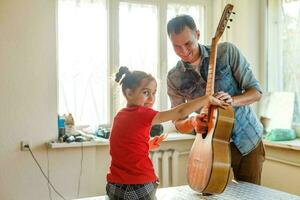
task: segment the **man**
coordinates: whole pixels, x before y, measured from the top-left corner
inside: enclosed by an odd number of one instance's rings
[[[249,64],[236,46],[229,43],[219,43],[217,53],[215,79],[215,96],[233,106],[235,113],[235,120],[230,144],[231,148],[232,164],[235,179],[252,183],[260,184],[262,167],[265,156],[264,148],[261,140],[262,136],[263,128],[249,104],[256,102],[261,98],[262,91],[258,82],[254,76]],[[199,96],[205,95],[206,84],[209,62],[210,46],[202,45],[198,43],[200,33],[195,24],[193,18],[187,15],[180,15],[170,20],[167,25],[167,31],[175,52],[181,59],[169,72],[167,77],[168,93],[172,108],[176,106]],[[199,128],[199,118],[191,117],[175,121],[175,126],[179,132],[186,133],[193,132],[195,127],[198,133],[203,131],[203,127]]]

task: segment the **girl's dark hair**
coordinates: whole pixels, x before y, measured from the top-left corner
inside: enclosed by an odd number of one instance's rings
[[[172,33],[176,33],[177,34],[181,33],[183,29],[187,26],[189,28],[194,31],[198,30],[197,29],[194,19],[191,16],[183,14],[184,15],[179,15],[173,18],[168,22],[167,27],[167,32],[170,37],[171,32]]]
[[[119,69],[118,73],[116,73],[115,77],[115,81],[122,85],[122,91],[125,96],[125,90],[128,89],[134,90],[140,86],[141,81],[145,79],[149,81],[149,82],[156,79],[152,76],[152,75],[142,71],[133,71],[131,72],[127,67],[123,66],[122,65]]]

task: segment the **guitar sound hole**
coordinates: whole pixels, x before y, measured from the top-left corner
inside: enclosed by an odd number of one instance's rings
[[[203,139],[205,139],[207,135],[207,133],[202,133],[204,134],[201,134]]]

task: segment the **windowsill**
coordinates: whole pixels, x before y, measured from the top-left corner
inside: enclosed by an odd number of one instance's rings
[[[64,143],[55,142],[51,142],[47,143],[48,147],[52,149],[62,148],[66,148],[81,147],[81,146],[83,147],[102,146],[107,146],[109,145],[109,141],[108,139],[100,138],[99,139],[91,141],[81,142],[74,142],[68,143],[64,142]],[[195,136],[190,134],[170,133],[169,132],[167,139],[166,138],[164,142],[175,141],[190,140],[194,140],[195,138]]]
[[[63,143],[55,142],[51,142],[47,143],[48,147],[52,149],[61,148],[66,148],[79,147],[84,146],[82,147],[102,146],[108,146],[109,144],[109,139],[100,138],[99,139],[91,141],[82,142]],[[300,138],[296,138],[298,139],[287,141],[271,141],[265,140],[263,141],[266,146],[269,146],[278,147],[296,150],[300,150]],[[193,140],[195,139],[195,135],[187,134],[173,133],[169,133],[167,139],[163,142],[176,141],[189,140]]]
[[[189,134],[183,134],[175,132],[171,132],[173,133],[169,133],[167,139],[166,137],[165,141],[170,141],[185,140],[193,140],[195,139],[195,135]]]
[[[82,147],[98,146],[102,146],[109,145],[109,143],[108,139],[100,138],[99,139],[91,141],[79,142],[73,142],[69,143],[65,142],[59,143],[61,142],[51,142],[47,143],[48,147],[53,149],[58,148],[66,148],[75,147],[79,147],[84,146]]]
[[[283,148],[296,150],[300,151],[300,138],[296,138],[298,139],[287,141],[272,141],[264,140],[263,142],[266,146],[277,147]]]

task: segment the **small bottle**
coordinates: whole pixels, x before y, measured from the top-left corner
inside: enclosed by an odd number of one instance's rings
[[[66,134],[65,129],[65,118],[63,116],[59,116],[58,114],[58,132],[59,130],[58,138],[60,142],[63,142],[63,138],[65,135]]]

